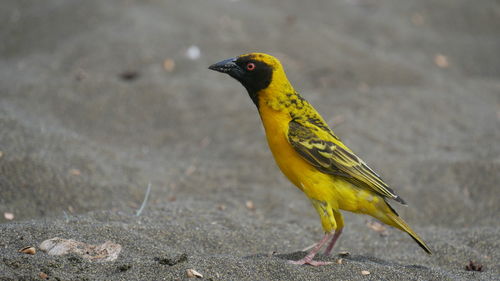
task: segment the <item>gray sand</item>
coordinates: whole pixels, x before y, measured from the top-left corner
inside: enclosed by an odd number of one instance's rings
[[[390,0],[288,1],[205,0],[179,1],[71,1],[57,0],[35,1],[3,0],[0,9],[0,280],[39,280],[41,271],[51,280],[183,280],[190,267],[203,274],[205,280],[500,280],[500,208],[499,201],[500,161],[500,4],[496,1],[441,0],[409,1]],[[368,227],[369,217],[346,214],[346,229],[331,257],[319,255],[319,260],[338,261],[340,251],[351,252],[341,263],[318,268],[286,264],[286,260],[304,257],[303,249],[323,236],[319,219],[305,196],[281,175],[267,147],[256,110],[242,87],[230,78],[206,69],[213,62],[250,51],[269,52],[281,59],[295,88],[319,110],[343,141],[375,169],[409,204],[408,208],[395,207],[435,252],[429,257],[405,234],[390,228],[384,236]],[[117,261],[104,263],[90,262],[76,255],[52,257],[40,251],[32,256],[17,252],[22,247],[35,246],[54,236],[96,244],[110,240],[124,247]],[[143,200],[148,182],[152,184],[151,197],[140,217],[134,216]],[[184,55],[191,45],[199,46],[202,55],[194,61]],[[483,265],[483,272],[465,271],[465,266],[471,259]],[[168,58],[176,62],[173,71],[166,71],[162,63]],[[4,219],[5,212],[14,214],[14,220]],[[255,208],[247,208],[247,201],[251,201]]]

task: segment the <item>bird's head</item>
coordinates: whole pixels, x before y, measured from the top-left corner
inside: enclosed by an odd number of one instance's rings
[[[283,79],[288,82],[284,73],[283,68],[278,59],[270,55],[262,53],[249,53],[221,61],[210,66],[209,69],[228,74],[229,75],[241,83],[247,90],[250,96],[256,105],[258,105],[258,98],[259,92],[268,88],[272,83]]]

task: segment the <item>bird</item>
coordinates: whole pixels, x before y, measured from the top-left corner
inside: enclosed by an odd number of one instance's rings
[[[406,206],[406,202],[389,187],[378,174],[342,142],[312,105],[297,92],[289,81],[280,61],[271,55],[263,53],[249,53],[220,61],[209,66],[210,70],[227,74],[241,83],[258,110],[265,132],[269,147],[279,168],[286,177],[308,197],[319,216],[325,233],[321,240],[300,260],[288,261],[292,264],[318,266],[330,264],[331,262],[313,260],[317,253],[326,245],[325,256],[330,254],[344,227],[344,221],[341,210],[372,216],[382,222],[405,232],[427,253],[431,255],[431,250],[420,236],[416,234],[389,203],[390,199]]]

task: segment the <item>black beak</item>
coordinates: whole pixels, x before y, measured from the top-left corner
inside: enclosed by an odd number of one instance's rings
[[[231,74],[234,75],[242,70],[239,67],[235,62],[236,62],[237,58],[230,58],[211,65],[210,67],[209,65],[209,69],[223,73]]]

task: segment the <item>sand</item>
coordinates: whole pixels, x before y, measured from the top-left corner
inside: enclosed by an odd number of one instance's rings
[[[69,1],[59,0],[33,1],[3,0],[0,8],[0,280],[184,280],[189,268],[202,274],[204,280],[500,280],[500,222],[499,218],[500,146],[500,6],[498,1],[439,0],[409,1],[386,0],[292,1],[199,0],[187,1]],[[325,267],[295,266],[285,261],[305,256],[302,250],[322,237],[319,219],[305,196],[281,175],[267,147],[257,111],[242,86],[230,78],[207,69],[213,62],[251,51],[268,52],[280,58],[294,87],[318,109],[342,140],[378,172],[408,203],[408,207],[395,206],[403,217],[426,240],[435,253],[429,257],[405,234],[390,228],[377,232],[370,217],[345,213],[346,228],[331,256],[318,255],[318,259],[335,262]],[[54,236],[98,245],[110,240],[123,246],[118,259],[108,262],[89,261],[76,254],[51,256],[38,249],[41,242]],[[150,197],[140,215],[136,216],[150,182]],[[471,260],[482,266],[482,271],[468,271],[464,268]],[[17,252],[28,245],[37,248],[35,256]],[[200,50],[199,56],[187,57],[188,48]]]

